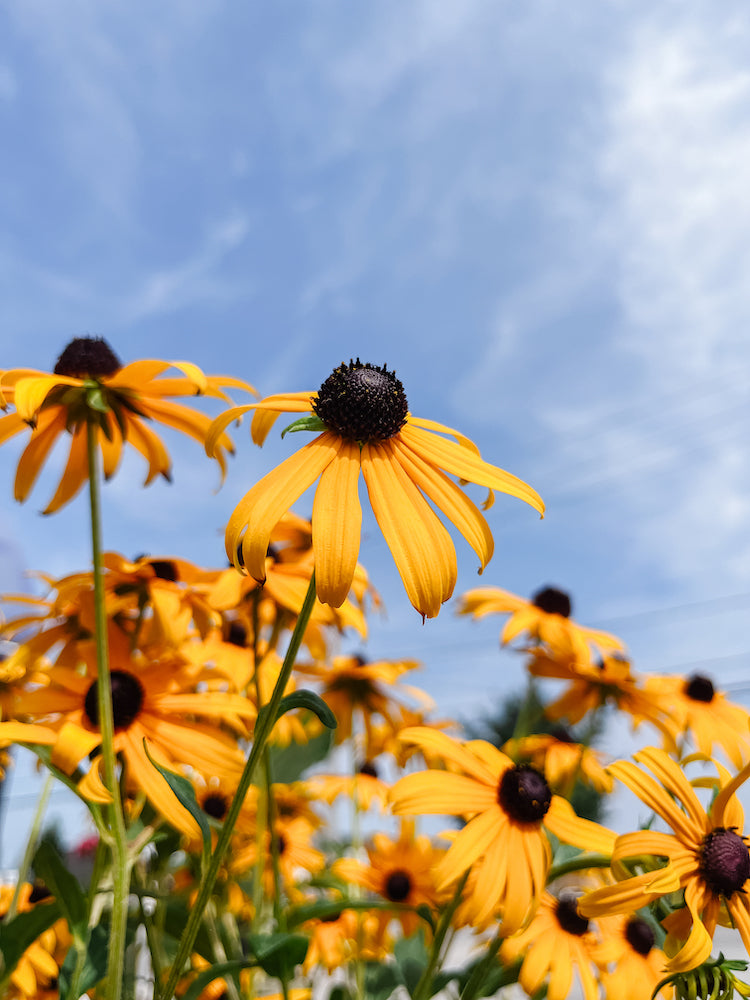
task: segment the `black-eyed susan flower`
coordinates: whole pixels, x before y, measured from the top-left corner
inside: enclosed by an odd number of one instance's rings
[[[144,793],[158,812],[167,817],[176,828],[193,837],[200,835],[196,823],[171,793],[167,784],[145,755],[144,738],[155,761],[167,769],[179,772],[187,768],[237,781],[245,761],[236,741],[245,736],[256,715],[255,705],[239,695],[214,691],[197,691],[195,681],[179,661],[144,662],[131,652],[128,637],[114,626],[109,633],[115,752],[123,756],[126,783]],[[98,686],[95,645],[92,641],[77,643],[78,668],[57,665],[44,670],[45,686],[34,685],[16,697],[16,718],[27,720],[0,723],[0,747],[16,742],[52,746],[52,764],[69,774],[101,745],[98,710]],[[79,786],[84,797],[103,802],[110,798],[100,776],[101,756],[97,755]]]
[[[522,958],[518,981],[531,998],[546,984],[546,996],[551,1000],[567,1000],[576,974],[585,1000],[598,1000],[600,995],[594,955],[598,939],[588,920],[579,914],[574,894],[562,893],[559,898],[545,891],[541,896],[535,915],[526,928],[503,943],[501,951],[502,962],[510,964]]]
[[[358,361],[340,365],[325,381],[319,391],[273,395],[252,406],[232,408],[216,420],[206,444],[209,455],[230,421],[250,409],[255,409],[252,431],[255,442],[261,444],[281,412],[308,414],[307,424],[323,432],[257,483],[238,504],[226,528],[226,550],[231,561],[261,583],[265,578],[265,561],[271,533],[285,511],[319,478],[313,505],[312,534],[318,599],[338,607],[350,591],[358,556],[362,515],[358,491],[360,471],[364,478],[373,511],[394,558],[410,600],[423,617],[436,617],[442,603],[451,596],[456,580],[456,553],[448,532],[428,501],[435,504],[473,547],[483,569],[493,554],[493,539],[484,516],[449,475],[519,497],[543,514],[544,506],[538,494],[523,481],[484,461],[472,441],[447,426],[411,416],[402,383],[387,369]]]
[[[700,752],[710,758],[716,746],[720,747],[734,766],[739,769],[750,757],[750,714],[742,707],[731,702],[723,692],[717,690],[709,677],[697,674],[686,677],[679,675],[650,675],[645,679],[644,690],[646,695],[653,698],[673,725],[675,735],[689,737]]]
[[[159,475],[169,480],[171,464],[164,444],[149,426],[152,421],[171,427],[204,444],[211,418],[172,401],[168,397],[212,396],[228,400],[221,387],[234,387],[255,393],[251,385],[232,377],[205,375],[195,364],[141,359],[124,366],[103,338],[79,337],[70,342],[60,356],[52,373],[20,368],[0,371],[0,404],[5,410],[11,403],[16,409],[0,419],[0,444],[31,427],[31,435],[17,466],[14,491],[15,499],[25,501],[56,441],[67,432],[71,436],[67,463],[55,493],[43,513],[52,513],[72,499],[88,479],[87,444],[87,424],[95,425],[105,478],[110,478],[117,470],[125,444],[131,444],[148,462],[147,484]],[[226,452],[234,450],[229,438],[222,434],[214,442],[214,453],[224,473]],[[175,369],[180,375],[162,377],[169,369]]]
[[[681,947],[674,949],[668,967],[670,972],[686,971],[702,964],[710,955],[716,923],[730,920],[739,932],[746,948],[750,949],[750,904],[747,891],[750,886],[750,851],[743,832],[744,814],[735,792],[750,776],[750,764],[732,778],[719,767],[720,784],[709,810],[705,811],[682,769],[663,750],[648,747],[634,755],[635,760],[650,770],[653,777],[630,761],[620,761],[610,766],[610,771],[672,828],[673,834],[650,829],[618,836],[612,856],[612,871],[622,881],[593,891],[578,901],[581,912],[591,917],[616,913],[631,913],[661,897],[684,889],[684,906],[669,918],[673,938],[681,937]],[[625,862],[653,855],[655,868],[632,876]],[[656,858],[666,858],[667,866],[657,867]]]
[[[504,752],[517,761],[527,760],[543,773],[553,791],[567,796],[578,779],[601,793],[610,793],[614,781],[606,771],[601,755],[594,748],[577,742],[571,734],[562,727],[557,727],[552,733],[531,735],[509,741],[503,747]]]
[[[58,953],[62,944],[63,955],[70,943],[70,936],[65,919],[60,919],[38,937],[24,952],[10,976],[8,992],[3,995],[16,1000],[32,1000],[37,997],[56,980],[59,974]],[[37,905],[44,906],[46,900],[51,900],[50,893],[46,890],[38,891],[36,887],[27,882],[21,885],[17,903],[17,913],[27,913]],[[15,890],[13,885],[0,886],[0,921],[4,918],[9,908]]]
[[[553,657],[588,659],[591,645],[602,651],[622,650],[624,644],[614,635],[582,626],[572,619],[572,602],[568,593],[555,587],[546,586],[535,593],[529,601],[499,588],[491,587],[475,588],[462,595],[458,611],[478,619],[490,614],[510,614],[501,634],[501,643],[507,644],[524,632],[534,644],[542,643]]]
[[[383,917],[386,924],[395,916],[401,924],[406,937],[415,932],[421,921],[414,909],[423,904],[435,910],[446,897],[446,892],[438,889],[436,876],[439,865],[446,853],[444,849],[434,847],[426,835],[415,836],[414,823],[403,821],[398,839],[394,840],[382,833],[376,833],[367,848],[368,864],[352,858],[341,858],[333,864],[333,872],[346,881],[366,889],[395,904],[413,909],[398,909],[393,913],[386,913]]]
[[[544,888],[552,854],[545,827],[562,841],[585,849],[610,853],[616,835],[598,824],[579,818],[566,800],[552,794],[543,774],[528,765],[518,765],[490,743],[478,739],[462,744],[433,729],[406,729],[400,736],[450,764],[454,772],[431,770],[402,777],[391,790],[392,811],[398,815],[442,814],[466,817],[468,821],[456,836],[436,872],[439,890],[448,886],[474,865],[473,898],[466,903],[480,926],[497,910],[502,911],[502,931],[508,935],[520,929],[530,916]]]
[[[653,1000],[656,987],[663,979],[667,956],[656,943],[656,936],[653,925],[637,913],[607,917],[600,917],[597,923],[601,933],[601,942],[593,949],[593,957],[600,969],[600,976],[606,1000]],[[655,995],[661,1000],[672,997],[674,991],[672,987],[665,986]]]

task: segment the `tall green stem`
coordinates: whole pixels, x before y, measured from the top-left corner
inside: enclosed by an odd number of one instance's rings
[[[101,750],[104,768],[104,782],[112,798],[109,814],[113,876],[113,896],[105,994],[106,1000],[120,1000],[122,986],[130,873],[125,824],[116,769],[116,758],[114,748],[114,725],[108,647],[108,639],[101,541],[102,537],[97,439],[98,428],[92,420],[87,425],[87,448],[94,589],[97,665],[98,726],[101,734]]]
[[[180,975],[192,951],[202,920],[202,915],[209,900],[221,865],[229,845],[239,813],[274,725],[281,700],[292,671],[315,601],[315,577],[313,573],[287,649],[282,667],[269,702],[259,712],[253,738],[253,745],[235,794],[219,835],[216,847],[202,879],[196,899],[193,905],[165,986],[162,995],[166,998],[172,997]]]
[[[433,994],[433,978],[441,960],[443,945],[454,915],[461,901],[464,887],[468,878],[468,870],[457,884],[454,895],[442,913],[435,931],[428,963],[412,995],[413,1000],[426,1000]]]

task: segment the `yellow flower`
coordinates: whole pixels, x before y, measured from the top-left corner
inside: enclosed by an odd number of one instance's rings
[[[552,656],[566,658],[587,659],[590,655],[590,644],[604,651],[622,650],[624,644],[616,637],[606,632],[591,629],[580,625],[571,619],[572,605],[569,595],[560,589],[548,586],[539,590],[528,601],[507,591],[492,587],[477,588],[466,592],[462,597],[458,613],[469,614],[476,619],[495,613],[511,615],[501,634],[501,642],[505,645],[525,631],[532,641],[541,643],[548,648]]]
[[[534,767],[543,772],[552,789],[561,794],[568,793],[579,779],[601,793],[611,793],[613,781],[606,771],[598,752],[590,746],[575,742],[572,736],[561,727],[557,727],[552,734],[531,735],[508,741],[502,749],[515,760],[528,759]]]
[[[436,869],[438,888],[445,888],[476,863],[473,899],[468,905],[480,925],[496,910],[501,908],[503,933],[510,935],[525,924],[544,888],[552,854],[544,827],[564,842],[587,849],[609,853],[616,835],[599,825],[577,817],[568,801],[552,794],[543,775],[528,765],[517,765],[497,748],[479,739],[462,744],[437,731],[419,728],[404,730],[401,737],[441,757],[459,773],[432,770],[408,775],[399,780],[391,791],[392,810],[396,815],[434,813],[468,817],[468,821],[456,836],[445,858]]]
[[[319,478],[313,505],[312,532],[318,599],[337,608],[350,591],[359,552],[362,513],[358,493],[360,470],[364,477],[372,509],[394,558],[411,603],[425,617],[436,617],[442,603],[451,596],[456,580],[456,555],[452,540],[428,501],[435,504],[473,547],[483,569],[493,554],[493,539],[483,514],[447,474],[519,497],[543,514],[544,506],[538,494],[523,481],[484,461],[472,441],[450,428],[410,415],[402,383],[388,370],[358,361],[334,369],[319,391],[273,395],[256,404],[231,409],[216,420],[205,446],[210,454],[227,425],[248,409],[255,409],[252,439],[261,444],[281,412],[308,414],[308,423],[323,432],[257,483],[236,507],[226,528],[226,550],[231,561],[261,583],[265,578],[265,560],[271,533],[286,510]]]
[[[178,773],[188,766],[203,774],[209,773],[237,781],[245,761],[234,737],[219,727],[220,723],[244,737],[247,731],[244,720],[253,721],[257,712],[253,704],[239,695],[210,691],[196,691],[194,682],[179,662],[158,661],[146,664],[131,656],[129,638],[113,626],[109,635],[114,723],[114,749],[124,760],[127,781],[139,789],[176,828],[192,837],[200,836],[196,822],[176,800],[165,781],[145,755],[143,743],[145,737],[152,757],[162,766]],[[52,764],[69,774],[101,745],[98,717],[96,655],[93,641],[78,643],[79,669],[57,666],[45,670],[47,685],[18,695],[17,714],[30,721],[0,723],[0,747],[12,742],[52,745]],[[100,803],[110,799],[100,777],[101,755],[97,755],[79,787],[84,796]]]
[[[211,418],[165,398],[205,395],[228,399],[220,387],[236,387],[255,393],[251,385],[231,377],[205,375],[197,366],[186,362],[139,360],[123,366],[103,338],[77,337],[63,351],[52,374],[23,368],[0,371],[0,404],[5,409],[11,402],[16,410],[0,419],[0,444],[31,426],[31,435],[17,466],[14,491],[16,500],[25,501],[57,439],[67,431],[71,436],[67,463],[55,493],[43,513],[50,514],[71,500],[88,479],[86,423],[95,422],[105,478],[110,478],[118,467],[125,442],[135,448],[148,462],[147,485],[158,475],[170,480],[170,459],[163,443],[149,426],[150,421],[158,422],[205,443]],[[224,473],[226,451],[233,451],[232,442],[223,434],[214,445],[214,453]],[[159,377],[170,368],[180,371],[181,377]]]
[[[31,1000],[39,995],[50,982],[57,979],[59,973],[58,964],[55,958],[58,944],[68,945],[70,940],[65,921],[61,919],[57,921],[26,949],[10,977],[10,992],[3,995],[11,997],[15,1000]],[[50,898],[48,891],[38,893],[36,888],[28,883],[22,883],[20,890],[17,908],[18,913],[26,913],[33,909],[35,905],[45,905],[44,900]],[[0,920],[3,919],[9,908],[14,892],[14,886],[1,886],[0,891]]]
[[[645,693],[661,705],[664,713],[674,724],[674,736],[688,734],[701,753],[710,758],[716,745],[721,747],[732,764],[739,769],[750,757],[750,715],[746,709],[729,701],[723,693],[716,690],[711,680],[705,676],[696,674],[688,677],[677,675],[647,677],[644,687]]]
[[[398,840],[393,840],[382,833],[376,833],[367,849],[369,865],[352,858],[343,858],[336,861],[332,869],[334,874],[379,895],[392,903],[414,908],[424,904],[434,910],[446,897],[446,893],[437,888],[436,870],[446,851],[433,847],[427,835],[415,836],[413,822],[403,822]],[[421,921],[416,912],[398,909],[393,913],[386,911],[383,918],[386,925],[395,916],[401,923],[405,937],[414,934]]]
[[[651,925],[639,915],[620,915],[609,917],[601,917],[597,922],[601,931],[602,941],[594,950],[594,959],[601,969],[600,976],[607,1000],[652,1000],[655,988],[664,977],[664,969],[667,959],[663,951],[655,945],[655,933]],[[671,998],[675,990],[668,986],[659,991],[658,998]]]
[[[542,894],[535,916],[523,931],[504,942],[501,951],[502,961],[509,965],[522,957],[518,981],[530,997],[535,996],[546,981],[548,1000],[565,1000],[570,994],[574,972],[577,972],[584,1000],[598,1000],[600,995],[593,955],[597,944],[597,938],[589,925],[589,921],[578,913],[575,897],[566,893],[557,898],[545,890]]]
[[[636,761],[649,769],[654,778],[628,760],[612,764],[609,770],[671,827],[674,833],[647,830],[626,834],[617,838],[612,858],[613,871],[623,881],[589,893],[579,901],[581,913],[591,916],[633,912],[662,896],[684,889],[685,918],[689,929],[684,944],[669,962],[669,972],[681,972],[700,966],[710,955],[714,930],[725,907],[746,948],[750,949],[750,904],[747,891],[750,887],[750,853],[743,832],[744,814],[735,792],[750,775],[750,764],[732,778],[719,766],[721,782],[708,814],[703,808],[692,786],[681,769],[666,753],[656,748],[647,748],[634,755]],[[667,867],[630,876],[624,860],[645,855],[667,858]]]

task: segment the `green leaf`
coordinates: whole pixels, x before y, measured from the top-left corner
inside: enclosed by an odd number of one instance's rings
[[[281,700],[277,714],[277,720],[288,712],[298,708],[303,708],[307,709],[317,716],[321,723],[329,729],[334,729],[338,726],[335,714],[320,696],[312,691],[305,689],[301,689],[284,696]]]
[[[333,731],[325,728],[319,735],[304,743],[292,742],[284,748],[270,746],[271,772],[275,782],[288,784],[298,780],[307,769],[327,757],[333,743]]]
[[[299,934],[290,934],[278,933],[269,935],[250,935],[248,939],[249,946],[258,963],[266,974],[275,978],[289,978],[295,966],[300,965],[304,960],[307,952],[309,941],[307,937]]]
[[[354,1000],[353,996],[349,989],[341,985],[336,985],[331,991],[328,996],[328,1000]]]
[[[204,870],[207,866],[211,852],[211,832],[207,817],[198,804],[193,786],[187,778],[160,766],[151,756],[148,749],[146,738],[144,736],[143,743],[145,753],[149,760],[164,778],[180,803],[190,814],[194,818],[200,829],[203,843],[202,852],[202,866]]]
[[[82,943],[86,940],[88,928],[88,910],[86,897],[80,884],[73,874],[66,868],[63,860],[52,844],[46,840],[42,840],[33,858],[33,870],[44,882],[57,901],[68,923],[72,936]]]
[[[404,984],[398,967],[392,964],[368,963],[365,968],[365,990],[368,1000],[387,1000],[399,986]]]
[[[394,954],[400,968],[403,981],[410,995],[413,995],[427,965],[428,956],[425,944],[423,927],[419,931],[410,937],[401,939],[394,944]]]
[[[291,423],[282,431],[281,435],[282,439],[288,433],[303,431],[320,432],[327,430],[327,427],[317,415],[313,414],[301,417]]]
[[[103,924],[99,924],[91,929],[90,935],[85,944],[85,960],[79,977],[75,996],[70,996],[69,992],[73,984],[72,979],[77,962],[78,954],[75,948],[70,948],[63,964],[60,969],[59,983],[60,991],[60,1000],[76,1000],[103,979],[106,974],[109,945],[109,928]]]
[[[258,963],[253,960],[232,960],[214,965],[198,974],[182,997],[182,1000],[196,1000],[208,984],[216,979],[230,977],[237,981],[239,972],[243,969],[255,967]]]
[[[7,984],[11,975],[27,948],[62,915],[57,900],[50,902],[44,902],[36,906],[31,910],[19,914],[9,922],[0,921],[0,956],[2,960],[2,978],[0,978],[0,994]]]

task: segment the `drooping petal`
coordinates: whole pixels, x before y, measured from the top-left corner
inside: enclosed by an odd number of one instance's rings
[[[356,442],[341,440],[338,453],[322,473],[315,493],[312,515],[312,528],[317,596],[319,601],[337,608],[343,604],[351,588],[359,553],[362,515],[358,492],[360,465],[360,449]]]
[[[64,385],[82,387],[82,380],[60,375],[42,375],[37,377],[21,378],[15,386],[14,402],[17,412],[24,421],[34,421],[43,402],[48,394],[57,386]]]
[[[492,788],[464,775],[438,771],[427,771],[405,775],[390,791],[394,815],[419,815],[428,814],[465,815],[480,812],[493,807],[497,802],[497,793]]]
[[[412,743],[424,750],[458,766],[463,771],[496,790],[500,772],[495,773],[484,760],[479,758],[461,743],[444,733],[430,727],[417,726],[404,729],[399,733],[399,741],[406,743]],[[512,766],[512,761],[502,754],[504,763],[508,767]]]
[[[364,444],[362,451],[362,468],[372,508],[395,562],[411,603],[423,616],[432,618],[438,614],[441,606],[452,594],[457,572],[455,550],[446,530],[417,488],[395,459],[391,443],[387,440],[379,445]]]
[[[242,557],[248,573],[261,583],[265,578],[265,561],[272,531],[283,515],[336,457],[340,438],[327,431],[305,445],[256,483],[235,508],[226,528],[225,543],[228,557],[234,565],[238,565],[238,545],[242,539]]]
[[[312,413],[312,400],[317,397],[317,392],[295,392],[297,393],[277,394],[266,397],[255,406],[255,411],[251,425],[251,434],[253,442],[259,446],[263,444],[269,432],[281,413]]]
[[[484,461],[469,448],[407,423],[400,432],[403,441],[429,462],[449,473],[471,482],[515,496],[525,501],[543,515],[545,507],[544,503],[535,490],[522,480],[503,470]]]
[[[102,468],[105,480],[109,480],[117,470],[122,456],[123,446],[122,434],[117,420],[109,419],[109,437],[100,429],[98,440],[102,458]],[[113,414],[109,414],[110,419]]]
[[[43,512],[46,515],[51,514],[70,501],[80,490],[88,479],[89,473],[87,447],[87,435],[86,426],[76,428],[72,435],[69,454],[65,468],[55,493]]]
[[[67,774],[71,774],[82,760],[86,758],[101,742],[101,733],[84,729],[72,722],[65,722],[59,731],[51,757],[52,764]]]
[[[458,529],[479,557],[481,572],[492,557],[494,549],[494,541],[486,520],[477,507],[463,491],[439,469],[423,460],[419,454],[406,446],[394,443],[394,452],[407,474],[452,522]]]
[[[439,889],[445,888],[458,878],[480,857],[485,853],[496,839],[504,836],[509,826],[507,818],[498,804],[472,819],[467,825],[460,830],[447,853],[436,869],[436,879]]]
[[[628,761],[619,761],[609,766],[610,773],[627,785],[646,805],[660,816],[670,825],[685,846],[697,847],[703,837],[703,823],[700,827],[680,809],[663,787],[634,764]]]
[[[616,834],[602,825],[577,816],[573,808],[567,800],[554,794],[548,811],[543,820],[544,825],[557,837],[564,842],[579,847],[584,850],[611,854],[615,844]]]
[[[23,430],[27,430],[29,425],[15,412],[4,415],[0,420],[0,444],[4,442]]]
[[[20,502],[25,500],[37,479],[48,456],[60,434],[66,432],[65,411],[61,409],[43,412],[37,425],[18,463],[14,486],[14,498]]]
[[[711,953],[713,940],[702,920],[702,911],[703,896],[698,879],[693,879],[685,888],[685,903],[692,917],[693,923],[688,939],[679,951],[668,961],[668,968],[670,972],[681,972],[696,968],[708,959]]]
[[[161,475],[170,482],[171,478],[171,464],[169,455],[161,439],[140,419],[128,415],[126,419],[127,437],[128,442],[145,458],[149,466],[144,485],[150,484],[157,475]]]
[[[706,814],[692,786],[677,763],[662,750],[654,747],[647,747],[633,754],[635,760],[646,765],[669,793],[681,803],[699,830],[703,829],[706,824]],[[750,766],[747,773],[750,774]]]

